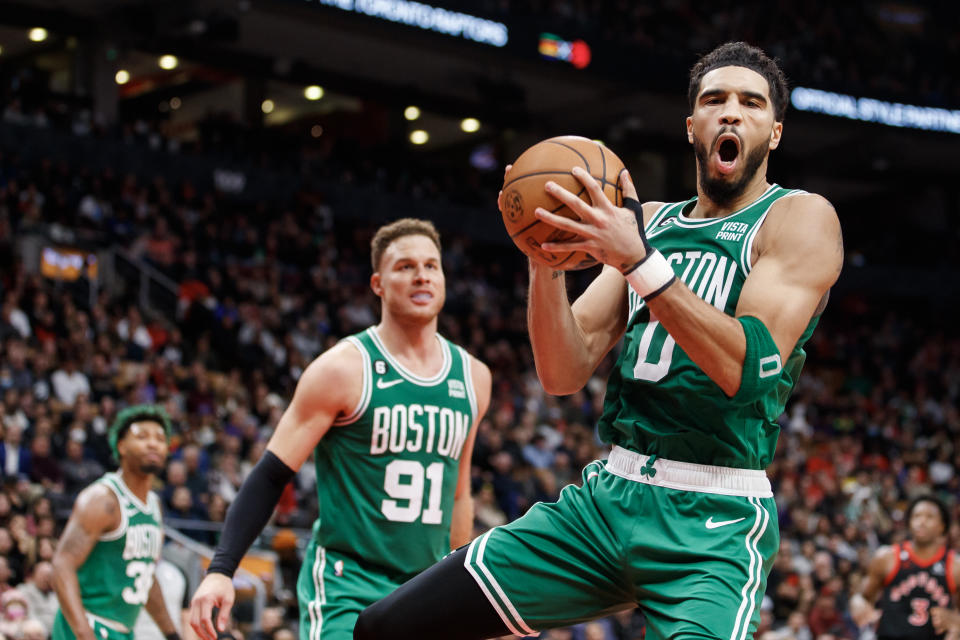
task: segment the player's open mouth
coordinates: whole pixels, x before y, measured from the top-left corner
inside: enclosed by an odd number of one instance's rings
[[[716,163],[718,170],[722,173],[727,174],[731,173],[735,170],[740,151],[740,140],[734,133],[728,133],[720,136],[717,141],[716,146]]]
[[[421,303],[427,303],[433,300],[433,296],[430,292],[416,292],[411,297],[414,302]]]

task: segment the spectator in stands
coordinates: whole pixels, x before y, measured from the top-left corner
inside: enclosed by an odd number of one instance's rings
[[[497,506],[493,485],[487,482],[480,487],[479,491],[475,492],[475,521],[481,528],[481,533],[489,529],[507,523],[508,519],[501,509]]]
[[[55,615],[59,606],[56,594],[53,589],[53,567],[49,562],[41,561],[34,565],[26,581],[17,587],[27,603],[30,616],[40,621],[46,629],[52,629]]]
[[[260,624],[260,628],[249,635],[249,640],[271,640],[275,632],[284,627],[284,622],[283,609],[280,607],[267,607],[261,612]]]
[[[134,305],[130,305],[125,316],[116,323],[116,334],[125,345],[127,358],[139,362],[143,361],[146,355],[153,347],[153,340],[147,327],[143,322],[139,308]]]
[[[74,496],[91,482],[103,475],[105,469],[96,460],[86,456],[84,445],[86,438],[86,432],[78,427],[70,430],[66,445],[66,458],[61,465],[64,481],[64,491],[69,496]]]
[[[5,591],[0,596],[0,637],[6,637],[17,639],[22,638],[23,626],[29,614],[28,605],[21,592],[14,587]]]
[[[14,423],[4,426],[4,436],[0,444],[0,473],[0,478],[15,478],[28,475],[31,470],[29,450],[22,445],[23,428]]]
[[[27,570],[36,560],[36,537],[28,530],[26,514],[17,513],[11,516],[10,521],[6,528],[12,541],[12,546],[7,554],[11,562],[11,568],[14,572],[14,583],[22,582],[26,576]]]
[[[209,463],[208,454],[196,444],[191,443],[184,446],[181,451],[179,457],[183,462],[185,466],[186,476],[186,484],[195,496],[206,495],[209,491],[208,486],[207,473],[209,469]]]
[[[37,434],[31,442],[31,470],[29,476],[32,482],[43,485],[48,491],[63,492],[63,476],[59,460],[53,453],[49,436]]]
[[[108,395],[112,395],[116,393],[116,386],[114,380],[116,376],[116,371],[112,368],[111,363],[107,356],[103,352],[98,352],[93,355],[91,359],[89,380],[91,393],[91,399],[95,402],[100,402],[102,398]]]
[[[836,594],[829,586],[825,586],[818,594],[808,616],[808,623],[810,631],[814,637],[818,638],[825,634],[829,634],[842,637],[846,631],[846,626],[838,606]]]
[[[171,460],[167,463],[166,474],[166,480],[161,495],[162,501],[166,507],[172,502],[172,498],[174,491],[178,488],[186,485],[187,473],[185,464],[180,460]]]
[[[761,636],[759,636],[759,640],[814,640],[810,628],[807,624],[804,614],[800,611],[794,611],[788,616],[786,624],[776,629],[767,632]]]
[[[14,388],[8,388],[3,395],[2,412],[2,421],[4,427],[15,427],[19,429],[21,433],[29,427],[29,420],[22,408],[21,403],[22,395]]]
[[[31,337],[32,332],[29,318],[25,312],[19,308],[16,294],[12,292],[5,294],[3,304],[0,310],[0,335],[6,336],[11,335],[15,335],[25,340]]]
[[[37,561],[44,561],[48,562],[52,561],[56,548],[56,539],[52,536],[37,537],[36,554]]]
[[[51,377],[53,372],[51,358],[43,350],[36,350],[33,355],[33,366],[34,382],[32,390],[33,395],[37,401],[44,402],[51,399],[54,394],[51,381]]]
[[[179,486],[173,492],[164,513],[164,518],[203,523],[208,522],[208,518],[201,504],[196,500],[187,486]],[[204,544],[211,544],[214,536],[208,528],[191,528],[189,523],[180,523],[177,528],[184,534]]]
[[[2,594],[13,587],[13,572],[11,571],[8,557],[0,550],[0,594]]]
[[[4,490],[0,490],[0,527],[4,527],[7,526],[10,517],[12,513],[12,505],[9,497]]]
[[[78,369],[75,353],[68,353],[63,356],[61,367],[55,370],[51,376],[51,382],[55,397],[65,408],[73,407],[79,395],[89,396],[91,391],[90,383],[86,375]]]
[[[8,369],[10,378],[9,386],[18,391],[23,392],[28,391],[32,387],[34,379],[33,375],[27,363],[27,348],[23,340],[16,338],[12,338],[6,341],[6,365]]]

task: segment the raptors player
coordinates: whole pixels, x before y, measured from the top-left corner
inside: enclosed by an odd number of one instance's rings
[[[949,630],[953,638],[960,629],[960,615],[953,606],[960,572],[955,552],[946,546],[946,534],[949,528],[949,516],[946,508],[936,497],[925,495],[914,499],[908,508],[907,517],[910,537],[906,541],[879,549],[870,564],[863,589],[851,599],[851,616],[860,627],[877,621],[877,640],[925,640],[943,637]]]

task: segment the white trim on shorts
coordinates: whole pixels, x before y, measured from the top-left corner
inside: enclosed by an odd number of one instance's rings
[[[749,502],[756,510],[756,518],[753,527],[745,539],[745,546],[750,559],[748,578],[741,591],[741,601],[729,640],[746,640],[746,635],[756,607],[756,593],[759,586],[763,581],[763,563],[764,559],[758,548],[758,544],[765,532],[771,516],[756,497],[750,497]]]
[[[495,528],[472,540],[464,559],[464,567],[474,579],[481,590],[508,630],[516,636],[525,637],[536,635],[537,631],[531,628],[523,619],[492,573],[483,562],[483,555],[488,539]],[[507,610],[502,607],[472,564],[470,558],[475,555],[474,562],[505,605]]]
[[[641,469],[645,467],[650,457],[618,446],[614,446],[605,467],[607,471],[629,480],[651,485],[674,489],[723,495],[762,498],[773,497],[772,487],[765,471],[688,463],[656,457],[653,464],[656,474],[641,474]]]
[[[322,605],[326,604],[324,576],[326,561],[326,551],[324,547],[317,545],[316,557],[311,570],[314,588],[314,598],[307,604],[310,622],[309,640],[320,640],[321,636],[323,620]]]
[[[131,630],[125,625],[119,622],[102,617],[87,611],[85,614],[92,628],[96,622],[119,633],[131,634]]]

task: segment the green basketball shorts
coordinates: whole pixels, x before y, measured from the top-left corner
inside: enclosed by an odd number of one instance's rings
[[[87,619],[96,638],[104,640],[134,640],[133,632],[120,623],[87,613]],[[76,637],[62,613],[58,609],[54,622],[50,638],[54,640],[74,640]]]
[[[300,613],[300,640],[352,640],[353,632],[358,616],[363,609],[388,595],[412,576],[387,576],[360,562],[353,556],[336,550],[324,548],[313,539],[308,546],[298,578],[297,590]]]
[[[780,544],[775,502],[765,472],[653,459],[616,446],[607,461],[596,461],[584,467],[582,487],[565,486],[556,503],[537,503],[517,521],[490,530],[470,544],[464,564],[510,631],[523,637],[545,629],[575,624],[639,605],[647,617],[647,638],[709,638],[736,640],[751,639],[759,620],[766,579]]]

